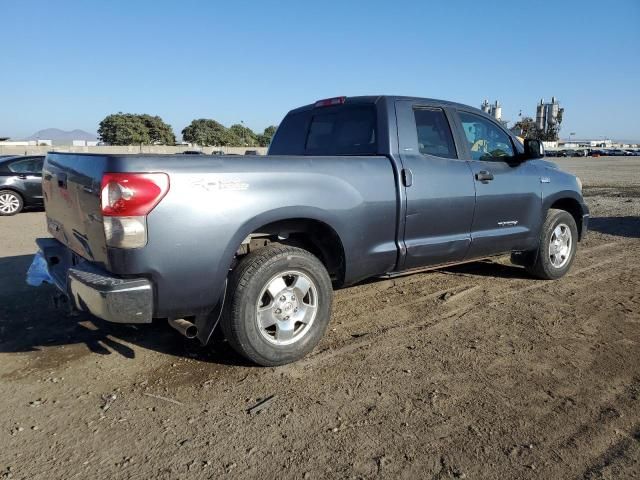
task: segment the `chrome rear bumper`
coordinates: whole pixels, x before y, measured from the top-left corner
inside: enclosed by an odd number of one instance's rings
[[[118,278],[86,261],[82,261],[71,267],[73,255],[68,248],[55,239],[46,239],[37,239],[37,243],[46,261],[49,274],[57,288],[68,298],[72,306],[78,310],[85,311],[107,321],[118,323],[151,323],[153,315],[153,287],[151,282],[144,278]]]

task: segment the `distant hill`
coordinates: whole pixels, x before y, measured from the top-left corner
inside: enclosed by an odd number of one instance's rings
[[[36,132],[25,140],[52,140],[54,144],[70,144],[74,140],[97,141],[97,135],[78,129],[70,131],[66,131],[55,128],[49,128]]]

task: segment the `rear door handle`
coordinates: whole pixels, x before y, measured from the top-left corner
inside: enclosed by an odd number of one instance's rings
[[[494,177],[492,173],[488,171],[480,171],[477,173],[475,175],[476,180],[480,181],[484,183],[485,183],[494,179]]]

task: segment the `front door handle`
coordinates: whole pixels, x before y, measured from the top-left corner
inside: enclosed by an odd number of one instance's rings
[[[64,173],[59,173],[57,183],[58,183],[58,187],[62,189],[67,189],[67,175]]]
[[[494,177],[492,173],[488,171],[479,171],[475,176],[476,180],[480,181],[484,183],[485,183],[494,179]]]
[[[413,181],[413,177],[412,172],[409,168],[403,168],[401,174],[402,172],[402,179],[404,187],[408,187],[412,186]]]

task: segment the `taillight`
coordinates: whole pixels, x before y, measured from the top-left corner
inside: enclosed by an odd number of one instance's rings
[[[101,194],[102,212],[103,216],[134,216],[147,215],[162,199],[169,189],[169,176],[164,173],[105,173],[102,179]]]
[[[101,203],[106,241],[108,246],[119,248],[139,248],[147,244],[146,215],[152,211],[169,190],[169,176],[164,173],[105,173],[102,178],[101,197]]]
[[[345,104],[346,99],[345,95],[340,97],[335,97],[316,101],[314,105],[315,108],[321,107],[325,107],[329,106]]]

